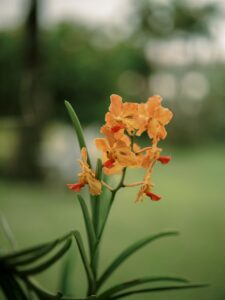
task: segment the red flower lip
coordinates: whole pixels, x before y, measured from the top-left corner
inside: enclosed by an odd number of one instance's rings
[[[112,168],[114,166],[115,160],[114,159],[110,159],[106,161],[103,165],[104,167],[108,168]]]
[[[68,188],[73,191],[78,192],[80,191],[83,186],[84,188],[84,184],[82,183],[76,183],[72,184],[67,184]]]
[[[159,201],[161,198],[162,197],[151,192],[147,192],[146,195],[151,198],[152,201]]]
[[[119,131],[119,130],[124,128],[124,125],[121,124],[120,126],[119,124],[114,126],[111,128],[111,130],[114,134],[115,133]]]
[[[163,164],[168,164],[170,161],[172,157],[170,156],[161,156],[158,158],[158,162],[159,161]]]

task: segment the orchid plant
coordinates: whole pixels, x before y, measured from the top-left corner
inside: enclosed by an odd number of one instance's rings
[[[154,192],[152,178],[153,168],[159,163],[166,165],[170,162],[171,157],[167,155],[162,155],[162,149],[158,147],[159,142],[165,138],[167,134],[165,127],[174,116],[169,109],[162,106],[162,98],[157,95],[151,97],[144,103],[123,102],[119,95],[111,95],[109,110],[105,116],[105,123],[100,130],[104,137],[95,139],[96,148],[101,152],[101,157],[97,160],[95,170],[92,164],[85,141],[82,128],[78,118],[70,103],[65,100],[65,104],[75,129],[81,151],[81,160],[79,160],[81,171],[78,175],[75,183],[67,184],[68,188],[77,194],[77,199],[81,207],[86,230],[86,235],[88,242],[88,250],[84,245],[83,238],[77,229],[51,242],[0,256],[0,286],[6,299],[13,300],[41,299],[45,300],[52,299],[72,300],[77,298],[59,293],[55,294],[44,289],[34,280],[33,276],[46,270],[63,256],[70,248],[73,238],[77,245],[86,275],[88,287],[86,295],[78,299],[85,299],[114,300],[144,293],[158,292],[203,287],[207,285],[194,283],[188,280],[178,276],[165,275],[136,278],[115,285],[109,288],[104,289],[104,285],[107,281],[123,262],[143,247],[161,238],[178,235],[178,231],[163,231],[143,238],[129,246],[119,254],[103,272],[99,274],[98,266],[101,253],[101,242],[110,212],[119,190],[125,188],[140,187],[134,201],[139,202],[147,198],[153,201],[159,201],[162,197]],[[131,168],[141,168],[145,170],[144,178],[134,182],[126,182],[126,171]],[[147,133],[148,139],[148,146],[141,147],[140,138],[143,133]],[[89,190],[90,199],[85,199],[81,193],[87,186]],[[120,176],[118,183],[113,185],[110,179],[116,174]],[[102,210],[101,205],[108,203],[106,210]],[[144,288],[137,287],[145,284]]]

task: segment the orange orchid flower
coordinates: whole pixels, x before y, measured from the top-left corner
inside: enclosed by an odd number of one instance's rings
[[[114,135],[110,129],[106,125],[102,130],[107,138],[97,138],[95,141],[96,147],[102,152],[103,156],[103,169],[106,175],[120,173],[124,167],[133,166],[137,166],[137,160],[135,154],[131,150],[131,143],[129,137],[122,135],[118,141],[114,136]]]
[[[154,145],[151,147],[140,148],[140,146],[139,145],[135,143],[133,146],[134,151],[136,155],[136,156],[139,166],[145,169],[149,168],[151,164],[152,163],[157,160],[161,160],[161,158],[166,160],[168,158],[166,157],[160,157],[160,152],[163,150]]]
[[[109,112],[105,114],[107,115],[105,117],[106,125],[110,128],[113,133],[121,132],[127,131],[129,135],[132,135],[139,129],[141,120],[139,117],[138,107],[138,103],[129,103],[127,102],[123,103],[122,101],[122,97],[114,94],[110,96],[111,103],[109,107]]]
[[[153,201],[159,201],[161,198],[162,197],[158,195],[153,193],[152,190],[153,184],[151,182],[151,177],[150,179],[151,174],[150,172],[146,174],[143,185],[141,187],[137,195],[135,202],[142,201],[143,201],[145,196],[147,196]]]
[[[153,96],[148,99],[147,104],[147,110],[150,117],[150,119],[148,123],[147,131],[149,136],[150,137],[154,139],[163,139],[166,137],[167,133],[165,127],[170,121],[171,120],[173,116],[172,112],[168,109],[161,106],[162,97],[158,96]]]
[[[67,184],[68,188],[72,190],[73,191],[78,192],[86,185],[88,185],[89,186],[90,194],[94,196],[97,195],[99,195],[101,192],[101,187],[102,187],[101,183],[96,177],[95,173],[90,167],[87,161],[87,150],[86,148],[82,148],[81,152],[81,156],[82,160],[80,161],[79,161],[81,169],[81,173],[78,174],[79,182],[77,183],[71,184]]]
[[[148,103],[143,104],[139,104],[139,112],[141,116],[142,119],[144,120],[142,124],[144,124],[139,129],[136,135],[141,135],[146,129],[150,138],[153,138],[153,142],[156,143],[161,139],[165,139],[165,138],[167,134],[165,127],[170,121],[173,117],[173,113],[168,109],[161,106],[161,102],[162,100],[161,96],[156,95],[151,97],[150,97],[147,102]]]

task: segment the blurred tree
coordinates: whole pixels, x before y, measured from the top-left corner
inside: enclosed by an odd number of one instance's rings
[[[136,18],[136,24],[134,28],[134,32],[139,37],[144,37],[148,39],[142,39],[142,41],[148,42],[150,37],[153,37],[161,39],[165,39],[166,37],[173,38],[177,38],[182,35],[193,37],[193,35],[209,35],[210,31],[210,25],[211,19],[215,17],[218,13],[218,8],[217,4],[209,3],[198,5],[193,1],[184,1],[174,0],[168,1],[146,0],[142,0],[138,1],[134,1],[134,18]]]
[[[21,80],[21,91],[18,96],[20,105],[21,119],[18,136],[18,146],[16,155],[12,161],[10,171],[12,177],[29,180],[41,179],[43,174],[42,173],[38,162],[39,160],[40,145],[42,133],[42,130],[48,117],[50,106],[49,100],[46,96],[44,91],[45,89],[41,76],[41,72],[42,58],[40,50],[41,47],[40,42],[38,26],[38,0],[31,0],[30,2],[28,15],[24,26],[23,37],[23,45],[24,49],[22,61]]]
[[[37,164],[37,158],[40,139],[40,123],[37,118],[36,105],[35,105],[38,100],[39,88],[39,83],[38,72],[40,60],[39,51],[38,24],[38,0],[31,0],[28,14],[24,29],[24,48],[23,69],[21,83],[21,92],[19,96],[22,116],[22,121],[19,130],[18,148],[17,151],[16,156],[12,162],[11,169],[11,174],[13,177],[26,179],[39,178],[40,176],[39,168]]]
[[[118,79],[123,72],[127,70],[135,70],[143,73],[146,67],[146,63],[140,49],[134,48],[132,44],[128,41],[122,43],[118,43],[112,47],[104,47],[97,45],[94,38],[102,38],[105,44],[109,43],[107,39],[97,32],[86,28],[78,24],[74,26],[67,24],[63,24],[46,33],[44,38],[46,63],[44,72],[48,89],[51,90],[55,103],[55,116],[59,116],[67,118],[66,112],[62,109],[64,99],[71,101],[81,119],[82,123],[96,122],[101,118],[109,103],[109,94],[119,92]],[[90,109],[94,103],[96,109]]]
[[[149,82],[155,73],[160,75],[162,79],[162,74],[169,74],[176,80],[177,85],[181,85],[180,79],[185,78],[185,74],[192,71],[201,74],[203,79],[209,75],[211,67],[201,66],[196,58],[193,65],[192,61],[188,62],[188,56],[186,56],[186,64],[174,65],[174,61],[176,61],[177,50],[174,46],[174,56],[172,61],[168,60],[172,57],[168,57],[167,66],[157,64],[158,58],[158,50],[163,47],[165,51],[173,42],[182,43],[184,49],[189,49],[188,52],[194,54],[195,49],[194,42],[203,40],[210,45],[213,40],[211,33],[211,26],[213,22],[220,14],[218,3],[210,2],[212,3],[199,4],[194,1],[184,1],[174,0],[168,1],[146,0],[133,1],[134,5],[133,17],[131,19],[134,24],[131,39],[136,47],[142,49],[143,56],[148,60],[149,70],[146,80]],[[196,104],[196,110],[188,108],[194,103],[182,94],[182,88],[179,87],[176,93],[174,101],[169,104],[175,112],[176,120],[175,125],[172,123],[172,128],[174,140],[180,143],[192,142],[206,135],[202,132],[207,126],[210,127],[212,120],[200,127],[198,121],[200,110],[198,114]],[[202,111],[206,113],[208,102],[202,100]],[[149,58],[149,52],[154,48],[155,57]],[[148,93],[152,93],[151,89],[152,85],[148,85]],[[169,93],[170,86],[167,83],[167,89]],[[185,126],[185,124],[192,124],[192,126]],[[188,109],[193,112],[188,114]],[[201,51],[205,52],[203,46]],[[192,41],[193,45],[189,48]],[[183,52],[183,56],[187,55]],[[206,97],[211,95],[203,95]]]
[[[18,96],[20,93],[20,78],[22,78],[21,69],[22,71],[22,52],[23,54],[22,45],[22,41],[20,32],[16,31],[10,31],[12,32],[5,31],[7,32],[0,32],[0,83],[1,81],[0,90],[0,117],[18,116],[20,113],[20,105],[18,100]]]

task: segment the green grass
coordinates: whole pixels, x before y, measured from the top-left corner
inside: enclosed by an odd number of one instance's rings
[[[196,282],[210,283],[210,288],[157,294],[134,296],[128,299],[177,300],[200,300],[221,300],[225,298],[225,232],[225,146],[191,150],[180,150],[173,153],[173,159],[168,166],[157,166],[154,174],[155,192],[163,196],[162,201],[154,202],[146,199],[144,203],[134,204],[136,189],[123,190],[119,193],[108,222],[102,246],[102,253],[100,270],[103,270],[122,249],[134,241],[147,235],[165,229],[176,229],[181,232],[181,236],[162,239],[144,248],[124,263],[108,282],[108,286],[121,281],[148,275],[172,274],[184,276]],[[7,218],[19,243],[19,247],[24,247],[53,239],[73,229],[80,229],[84,232],[80,209],[74,194],[66,190],[63,184],[57,184],[46,187],[35,185],[23,185],[7,182],[0,182],[0,208]],[[61,264],[59,264],[37,277],[44,286],[57,289]],[[76,251],[74,262],[78,270],[72,280],[77,297],[81,294],[84,288],[84,274]],[[139,180],[142,172],[129,173],[126,181]],[[1,234],[2,245],[8,245]]]

